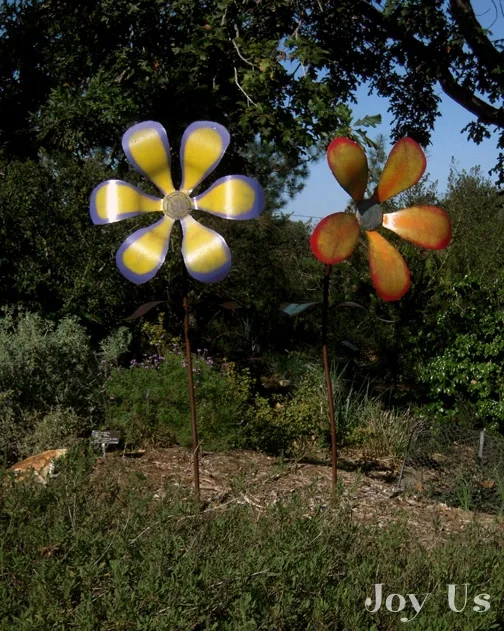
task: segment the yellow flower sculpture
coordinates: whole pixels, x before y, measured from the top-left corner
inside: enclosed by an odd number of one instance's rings
[[[426,169],[426,158],[421,148],[412,138],[405,138],[397,142],[392,149],[380,178],[377,188],[370,199],[363,199],[368,182],[368,167],[366,155],[358,144],[346,138],[339,137],[332,141],[327,150],[327,156],[330,169],[338,182],[352,198],[355,204],[355,213],[335,213],[324,218],[316,227],[310,241],[311,250],[319,260],[327,264],[342,262],[351,255],[359,239],[360,227],[366,231],[368,246],[368,257],[372,281],[380,297],[387,301],[399,300],[410,288],[410,275],[407,265],[399,251],[376,230],[382,226],[393,231],[403,238],[425,248],[434,250],[446,248],[451,238],[451,223],[445,211],[435,206],[420,205],[390,213],[384,214],[380,204],[415,185],[420,179]]]
[[[165,129],[158,122],[146,121],[131,127],[123,136],[122,145],[129,162],[161,191],[163,197],[159,198],[148,195],[129,183],[119,180],[107,180],[93,190],[90,203],[90,214],[94,224],[106,224],[150,212],[161,213],[161,218],[149,227],[140,229],[130,235],[117,251],[116,261],[120,272],[133,283],[140,284],[152,279],[163,263],[167,253],[171,231],[175,221],[180,221],[183,233],[182,253],[189,275],[202,282],[217,282],[227,275],[231,267],[231,254],[225,241],[219,234],[196,221],[191,215],[194,209],[202,210],[217,216],[237,220],[249,219],[258,216],[264,205],[264,191],[255,179],[239,175],[226,176],[218,180],[206,191],[194,197],[189,195],[219,164],[229,144],[229,132],[221,125],[215,122],[201,121],[191,124],[184,133],[180,151],[183,181],[177,191],[172,183],[170,146]]]

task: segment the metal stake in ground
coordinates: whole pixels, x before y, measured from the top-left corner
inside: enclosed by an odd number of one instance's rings
[[[185,267],[183,265],[183,287],[184,329],[184,333],[186,353],[186,367],[188,379],[188,387],[190,406],[192,434],[193,470],[193,483],[199,500],[200,494],[199,467],[199,450],[196,413],[196,408],[192,367],[191,346],[189,335],[189,309],[188,290],[187,275]]]
[[[323,290],[322,321],[322,352],[327,394],[328,400],[329,417],[331,433],[332,469],[332,487],[336,489],[337,481],[337,459],[336,436],[336,429],[334,413],[334,404],[327,345],[327,328],[328,314],[329,292],[329,285],[331,265],[327,264],[325,267]]]

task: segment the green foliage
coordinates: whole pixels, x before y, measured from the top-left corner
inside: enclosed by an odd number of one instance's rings
[[[426,145],[439,112],[438,87],[477,118],[467,126],[468,137],[479,143],[495,128],[503,129],[504,123],[498,104],[504,85],[501,44],[489,30],[484,30],[470,6],[454,4],[448,12],[443,3],[421,0],[395,0],[378,5],[364,0],[344,0],[329,5],[313,0],[298,5],[288,0],[253,1],[183,0],[144,2],[87,0],[85,20],[80,7],[59,0],[15,2],[3,0],[0,4],[0,80],[3,87],[0,103],[0,129],[5,147],[14,155],[35,157],[41,146],[86,157],[100,146],[108,149],[110,161],[120,158],[119,137],[132,120],[170,120],[178,138],[188,122],[200,119],[225,121],[236,141],[232,160],[248,160],[243,150],[259,136],[295,168],[314,155],[338,131],[360,135],[363,125],[375,126],[377,116],[369,115],[353,123],[348,105],[354,101],[356,88],[364,83],[389,100],[395,122],[394,137],[410,135]]]
[[[278,394],[268,398],[257,395],[247,427],[254,445],[260,449],[276,453],[284,452],[289,455],[299,456],[310,452],[315,453],[330,446],[330,430],[328,400],[325,377],[321,363],[303,353],[293,353],[271,364],[291,385],[291,392],[287,394]],[[376,455],[395,457],[404,452],[405,442],[404,438],[409,424],[409,414],[386,409],[378,397],[372,397],[369,380],[360,385],[346,379],[345,368],[339,369],[334,362],[330,370],[338,444],[364,444],[367,451]]]
[[[110,332],[140,305],[153,300],[168,299],[166,324],[172,334],[180,334],[182,285],[179,226],[172,232],[169,256],[152,282],[137,286],[122,277],[115,264],[115,255],[122,241],[138,227],[152,222],[151,216],[107,226],[92,226],[88,210],[90,192],[97,183],[114,175],[93,158],[80,163],[65,158],[51,159],[46,156],[38,162],[0,160],[0,241],[0,290],[6,304],[14,304],[58,319],[65,315],[75,315],[87,325],[95,340]],[[202,346],[209,346],[218,338],[222,354],[236,359],[235,353],[250,352],[253,338],[260,349],[289,344],[293,332],[300,328],[298,337],[302,340],[305,330],[304,320],[287,322],[278,310],[281,300],[303,300],[318,266],[308,247],[309,231],[305,224],[292,222],[286,217],[276,217],[267,211],[254,222],[227,222],[205,214],[204,223],[225,236],[233,255],[233,266],[229,277],[217,286],[191,282],[190,302],[197,319],[192,327]],[[264,179],[264,185],[271,188],[269,205],[276,204],[283,193],[280,175]],[[243,306],[238,319],[219,305],[229,300],[236,300]],[[258,162],[257,170],[265,174],[267,161],[264,155]],[[138,184],[140,178],[131,173],[127,173],[127,180]],[[294,186],[298,178],[290,174],[290,185]]]
[[[495,187],[476,168],[470,172],[452,173],[446,194],[440,197],[435,183],[425,180],[390,204],[390,209],[418,204],[436,204],[447,210],[453,224],[453,239],[448,249],[437,252],[428,252],[393,236],[386,235],[404,255],[411,273],[412,288],[397,304],[385,304],[372,300],[366,295],[368,285],[356,285],[352,299],[369,307],[370,315],[359,312],[358,327],[340,329],[342,334],[360,349],[359,360],[366,356],[372,356],[367,373],[372,379],[372,385],[390,393],[390,403],[409,407],[416,404],[428,416],[456,419],[471,426],[484,426],[502,429],[502,343],[500,331],[502,327],[502,266],[504,262],[502,247],[502,200]],[[367,273],[365,260],[356,261],[362,275]],[[365,375],[359,366],[358,377],[361,381]],[[391,322],[383,322],[372,316],[379,316]]]
[[[235,363],[227,360],[217,362],[208,355],[207,349],[197,349],[192,356],[199,438],[207,449],[252,448],[275,454],[298,455],[327,447],[329,443],[328,403],[322,367],[305,355],[294,353],[287,358],[270,364],[271,377],[264,377],[264,382],[284,383],[277,392],[258,388],[248,368],[238,368]],[[141,362],[133,359],[128,368],[118,367],[112,369],[106,382],[107,407],[105,419],[107,426],[121,430],[128,444],[191,445],[191,434],[185,353],[179,340],[167,334],[163,324],[164,316],[161,312],[156,322],[145,322],[141,328],[148,345]],[[371,399],[368,390],[346,385],[342,376],[333,370],[332,380],[339,440],[361,441],[359,430],[371,423],[373,418],[386,416],[380,403]],[[393,431],[395,416],[391,413],[386,430],[381,426],[380,441],[389,440],[388,449],[396,452],[404,446],[400,441],[391,446],[405,424],[398,421],[395,435]],[[281,370],[284,378],[279,379],[277,370]]]
[[[247,442],[252,447],[274,454],[283,453],[287,455],[301,455],[308,449],[322,446],[326,446],[328,424],[327,409],[327,397],[324,398],[324,393],[320,375],[313,371],[307,371],[297,382],[292,395],[275,395],[268,397],[257,394],[248,413],[248,418],[246,426]]]
[[[388,631],[402,628],[398,613],[387,612],[384,607],[376,614],[369,614],[364,605],[376,582],[382,582],[390,592],[432,594],[414,624],[421,631],[441,631],[448,628],[481,631],[500,627],[504,618],[501,595],[504,591],[503,552],[498,529],[481,529],[475,524],[426,548],[405,525],[393,524],[383,528],[358,524],[343,505],[337,509],[309,509],[310,493],[278,502],[257,513],[250,506],[233,502],[219,510],[202,511],[188,492],[167,484],[162,502],[154,500],[147,481],[121,473],[121,479],[130,481],[119,485],[119,476],[90,476],[93,458],[74,449],[59,467],[61,473],[46,487],[34,484],[13,484],[4,478],[0,487],[0,606],[4,631],[60,628],[71,629],[130,629],[134,631],[164,631],[206,629],[378,629]],[[469,600],[464,613],[451,612],[446,601],[446,584],[470,584]],[[484,592],[491,594],[491,609],[482,615],[472,611],[472,596]]]
[[[200,340],[199,344],[235,361],[242,361],[251,356],[264,356],[271,352],[282,351],[287,348],[306,348],[317,338],[313,324],[317,317],[288,318],[280,312],[281,302],[304,302],[320,276],[320,265],[309,249],[309,227],[301,222],[293,222],[286,216],[275,216],[266,213],[249,222],[210,222],[205,217],[205,223],[215,229],[224,236],[232,252],[233,264],[230,274],[219,286],[217,292],[214,286],[196,286],[190,300],[195,320],[195,333]],[[236,309],[223,309],[223,297],[239,304]]]
[[[115,364],[119,353],[124,351],[128,336],[121,329],[102,342],[102,353],[94,354],[88,335],[75,317],[66,317],[56,323],[39,315],[23,312],[15,314],[7,309],[0,320],[0,458],[10,460],[49,448],[57,448],[67,444],[88,430],[101,413],[102,401],[102,382],[107,370],[99,371],[98,358]]]
[[[68,447],[76,443],[78,438],[92,430],[91,416],[77,413],[74,408],[57,405],[44,413],[34,410],[25,410],[22,415],[23,423],[28,431],[23,435],[21,426],[15,424],[11,445],[17,445],[18,453],[27,456],[42,452],[48,449]]]
[[[479,168],[474,168],[467,172],[456,173],[453,169],[449,178],[447,191],[442,204],[449,214],[453,225],[453,238],[446,262],[448,280],[460,278],[469,275],[481,281],[491,282],[498,277],[504,264],[504,248],[503,244],[504,220],[503,199],[499,191],[489,179],[483,176]]]
[[[82,410],[89,409],[89,378],[92,374],[91,357],[89,339],[84,329],[75,318],[68,317],[63,319],[56,325],[36,314],[22,313],[17,317],[8,310],[0,320],[0,392],[11,392],[10,397],[19,407],[43,410],[51,405],[67,406]]]
[[[311,70],[301,75],[293,71],[292,65],[301,59],[304,64],[325,64],[327,52],[310,37],[290,38],[299,18],[286,0],[275,0],[274,5],[209,0],[203,4],[190,0],[142,2],[93,0],[87,3],[85,21],[80,8],[58,0],[47,5],[36,0],[20,3],[3,1],[0,5],[0,17],[4,27],[0,36],[0,79],[6,87],[0,99],[0,114],[10,111],[10,125],[0,125],[4,143],[13,155],[35,156],[40,146],[87,156],[99,147],[109,148],[109,159],[120,159],[120,136],[133,120],[170,120],[171,136],[179,138],[185,126],[194,120],[215,120],[225,123],[234,138],[229,154],[234,163],[247,160],[245,148],[259,136],[295,167],[307,159],[322,138],[328,139],[340,126],[347,113],[342,104],[351,86],[351,81],[340,81],[339,91],[331,91]],[[28,38],[32,44],[29,55],[21,43]]]
[[[504,339],[501,326],[504,321],[502,283],[502,277],[489,285],[467,276],[439,293],[438,309],[427,314],[423,326],[418,330],[414,344],[421,352],[422,357],[417,365],[418,381],[424,388],[429,410],[436,415],[468,421],[475,426],[486,426],[501,429],[504,410]]]
[[[122,430],[126,444],[191,445],[191,424],[185,353],[180,341],[162,332],[162,314],[157,324],[145,324],[143,328],[150,341],[150,351],[145,353],[141,362],[133,360],[128,368],[118,367],[112,370],[105,386],[108,402],[105,416],[108,426]],[[250,388],[250,379],[246,373],[238,373],[232,362],[226,362],[217,367],[205,348],[192,356],[193,377],[197,404],[197,414],[199,438],[204,441],[206,449],[224,449],[241,446],[241,431]]]
[[[13,405],[9,398],[12,392],[0,392],[0,457],[3,464],[11,460],[15,460],[17,455],[22,452],[22,444],[25,433],[20,437],[19,420],[16,415]]]
[[[136,304],[152,300],[161,295],[166,296],[166,284],[175,276],[173,284],[176,290],[179,264],[176,258],[169,256],[158,276],[144,288],[138,288],[121,276],[114,263],[115,253],[123,240],[132,230],[132,225],[125,222],[118,225],[97,227],[92,225],[89,215],[89,199],[92,188],[101,181],[113,176],[113,172],[103,167],[98,159],[91,158],[82,162],[63,157],[53,159],[44,154],[38,161],[11,161],[0,157],[0,238],[2,245],[0,252],[0,291],[6,304],[13,304],[60,319],[65,315],[74,315],[94,328],[95,337],[100,337],[114,329]]]
[[[118,359],[128,351],[132,340],[132,333],[127,327],[119,327],[106,338],[100,341],[100,351],[101,363],[109,363],[107,364],[117,363]]]

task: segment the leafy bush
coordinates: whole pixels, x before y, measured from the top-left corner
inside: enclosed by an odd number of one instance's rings
[[[132,333],[125,327],[120,327],[114,331],[106,338],[100,341],[99,345],[100,349],[99,355],[101,359],[101,364],[117,365],[118,359],[127,352],[132,340]]]
[[[258,449],[273,453],[298,451],[325,438],[327,431],[327,404],[319,371],[305,368],[304,375],[298,377],[293,394],[264,396],[256,391],[248,369],[239,370],[233,362],[225,361],[218,363],[208,356],[206,349],[197,349],[192,360],[199,435],[206,448],[221,449],[244,447]],[[132,360],[130,368],[119,368],[113,371],[106,387],[108,399],[107,424],[123,431],[129,443],[138,444],[142,442],[191,445],[191,434],[185,353],[179,341],[163,333],[161,315],[157,324],[145,324],[143,328],[150,342],[150,352],[145,353],[142,361]]]
[[[302,369],[298,369],[292,379],[292,392],[284,395],[278,394],[268,398],[257,394],[248,412],[246,428],[247,444],[261,450],[276,454],[281,453],[298,456],[328,448],[330,444],[330,432],[328,402],[324,373],[322,366],[307,362]],[[341,372],[336,372],[334,365],[331,374],[334,403],[334,410],[338,443],[352,444],[366,442],[366,447],[375,455],[396,457],[405,447],[404,440],[409,422],[409,414],[386,410],[378,398],[372,398],[367,387],[356,387],[346,382]]]
[[[185,357],[180,342],[172,337],[158,345],[158,350],[144,354],[142,361],[132,360],[129,368],[114,368],[106,382],[107,407],[105,420],[110,428],[119,428],[128,444],[150,443],[160,446],[178,443],[187,446],[191,445],[190,410]],[[242,446],[241,429],[243,424],[251,380],[246,373],[238,373],[232,363],[224,363],[218,368],[207,354],[206,349],[197,351],[192,360],[193,376],[196,398],[196,411],[199,436],[207,448],[222,449]]]
[[[38,450],[59,447],[89,429],[101,413],[103,380],[107,370],[100,371],[98,360],[102,358],[104,370],[109,362],[114,362],[127,346],[129,338],[124,329],[117,331],[101,343],[101,352],[93,352],[88,334],[75,317],[66,317],[55,323],[36,314],[22,312],[16,315],[8,309],[0,320],[0,456],[10,461]]]
[[[71,446],[82,433],[91,430],[91,422],[89,417],[78,415],[74,408],[58,405],[43,414],[30,411],[26,416],[27,425],[33,429],[24,435],[21,445],[20,453],[27,454],[39,453],[49,448],[59,448]]]
[[[328,432],[329,427],[328,423],[327,400],[322,372],[318,367],[309,363],[301,370],[297,369],[289,381],[291,385],[290,392],[273,394],[267,397],[257,392],[248,411],[246,428],[247,444],[254,448],[275,454],[300,455],[307,450],[327,446]]]
[[[258,391],[248,369],[239,369],[232,361],[215,362],[205,349],[197,349],[192,359],[199,436],[207,449],[250,448],[276,454],[297,455],[328,447],[330,442],[327,396],[323,368],[309,357],[298,353],[269,360],[268,369],[277,377],[279,372],[286,376],[278,381],[291,384],[279,392]],[[122,432],[128,444],[191,445],[191,431],[185,353],[180,341],[168,335],[163,327],[163,313],[155,323],[144,323],[142,329],[149,346],[141,361],[132,360],[129,368],[114,368],[106,382],[107,407],[106,424]],[[374,418],[386,414],[379,402],[371,399],[367,388],[349,386],[333,366],[332,377],[338,440],[360,440],[357,430]],[[393,422],[389,419],[385,433],[391,443]],[[395,453],[400,446],[388,446]]]
[[[489,284],[468,276],[439,292],[437,305],[425,314],[423,324],[413,337],[413,346],[416,350],[415,366],[417,381],[421,391],[421,400],[429,411],[437,417],[457,419],[473,426],[484,426],[502,431],[504,415],[504,335],[503,331],[504,315],[503,304],[504,294],[502,276]]]
[[[103,166],[104,155],[82,160],[75,159],[75,148],[71,151],[74,157],[50,155],[42,151],[38,160],[10,160],[0,154],[0,243],[0,292],[5,304],[15,304],[58,320],[67,315],[76,315],[94,330],[98,337],[110,332],[125,315],[125,305],[153,301],[166,286],[166,274],[170,266],[169,260],[154,280],[140,288],[121,278],[113,262],[113,254],[121,242],[132,230],[126,222],[100,229],[91,223],[88,210],[90,191],[103,180],[118,176],[117,172]]]
[[[68,317],[62,319],[57,325],[37,314],[22,313],[17,317],[9,310],[0,321],[0,391],[11,393],[10,400],[21,408],[43,410],[55,405],[72,407],[78,410],[88,410],[90,405],[90,396],[91,392],[89,380],[93,375],[92,356],[88,337],[83,327],[78,324],[76,318]]]
[[[11,463],[21,451],[22,438],[18,419],[14,410],[12,403],[9,398],[11,394],[10,392],[0,392],[0,459]]]

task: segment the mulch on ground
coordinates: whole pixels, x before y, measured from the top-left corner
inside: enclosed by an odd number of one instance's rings
[[[270,505],[287,500],[295,494],[305,500],[307,516],[321,510],[335,510],[342,511],[357,522],[383,528],[399,521],[407,526],[419,542],[430,548],[474,523],[481,527],[483,536],[485,529],[502,534],[504,544],[504,518],[482,513],[475,513],[432,501],[418,494],[398,489],[397,484],[398,471],[394,463],[384,460],[366,460],[356,451],[349,450],[339,453],[338,488],[336,495],[331,493],[331,468],[329,462],[322,459],[289,461],[255,452],[239,451],[224,453],[201,453],[200,476],[201,499],[205,510],[221,510],[235,503],[249,505],[259,512],[266,510]],[[126,485],[135,477],[141,476],[156,501],[162,501],[167,487],[171,485],[189,491],[193,485],[191,451],[178,447],[162,449],[150,449],[127,454],[117,451],[98,459],[94,475],[111,478],[121,485]]]

